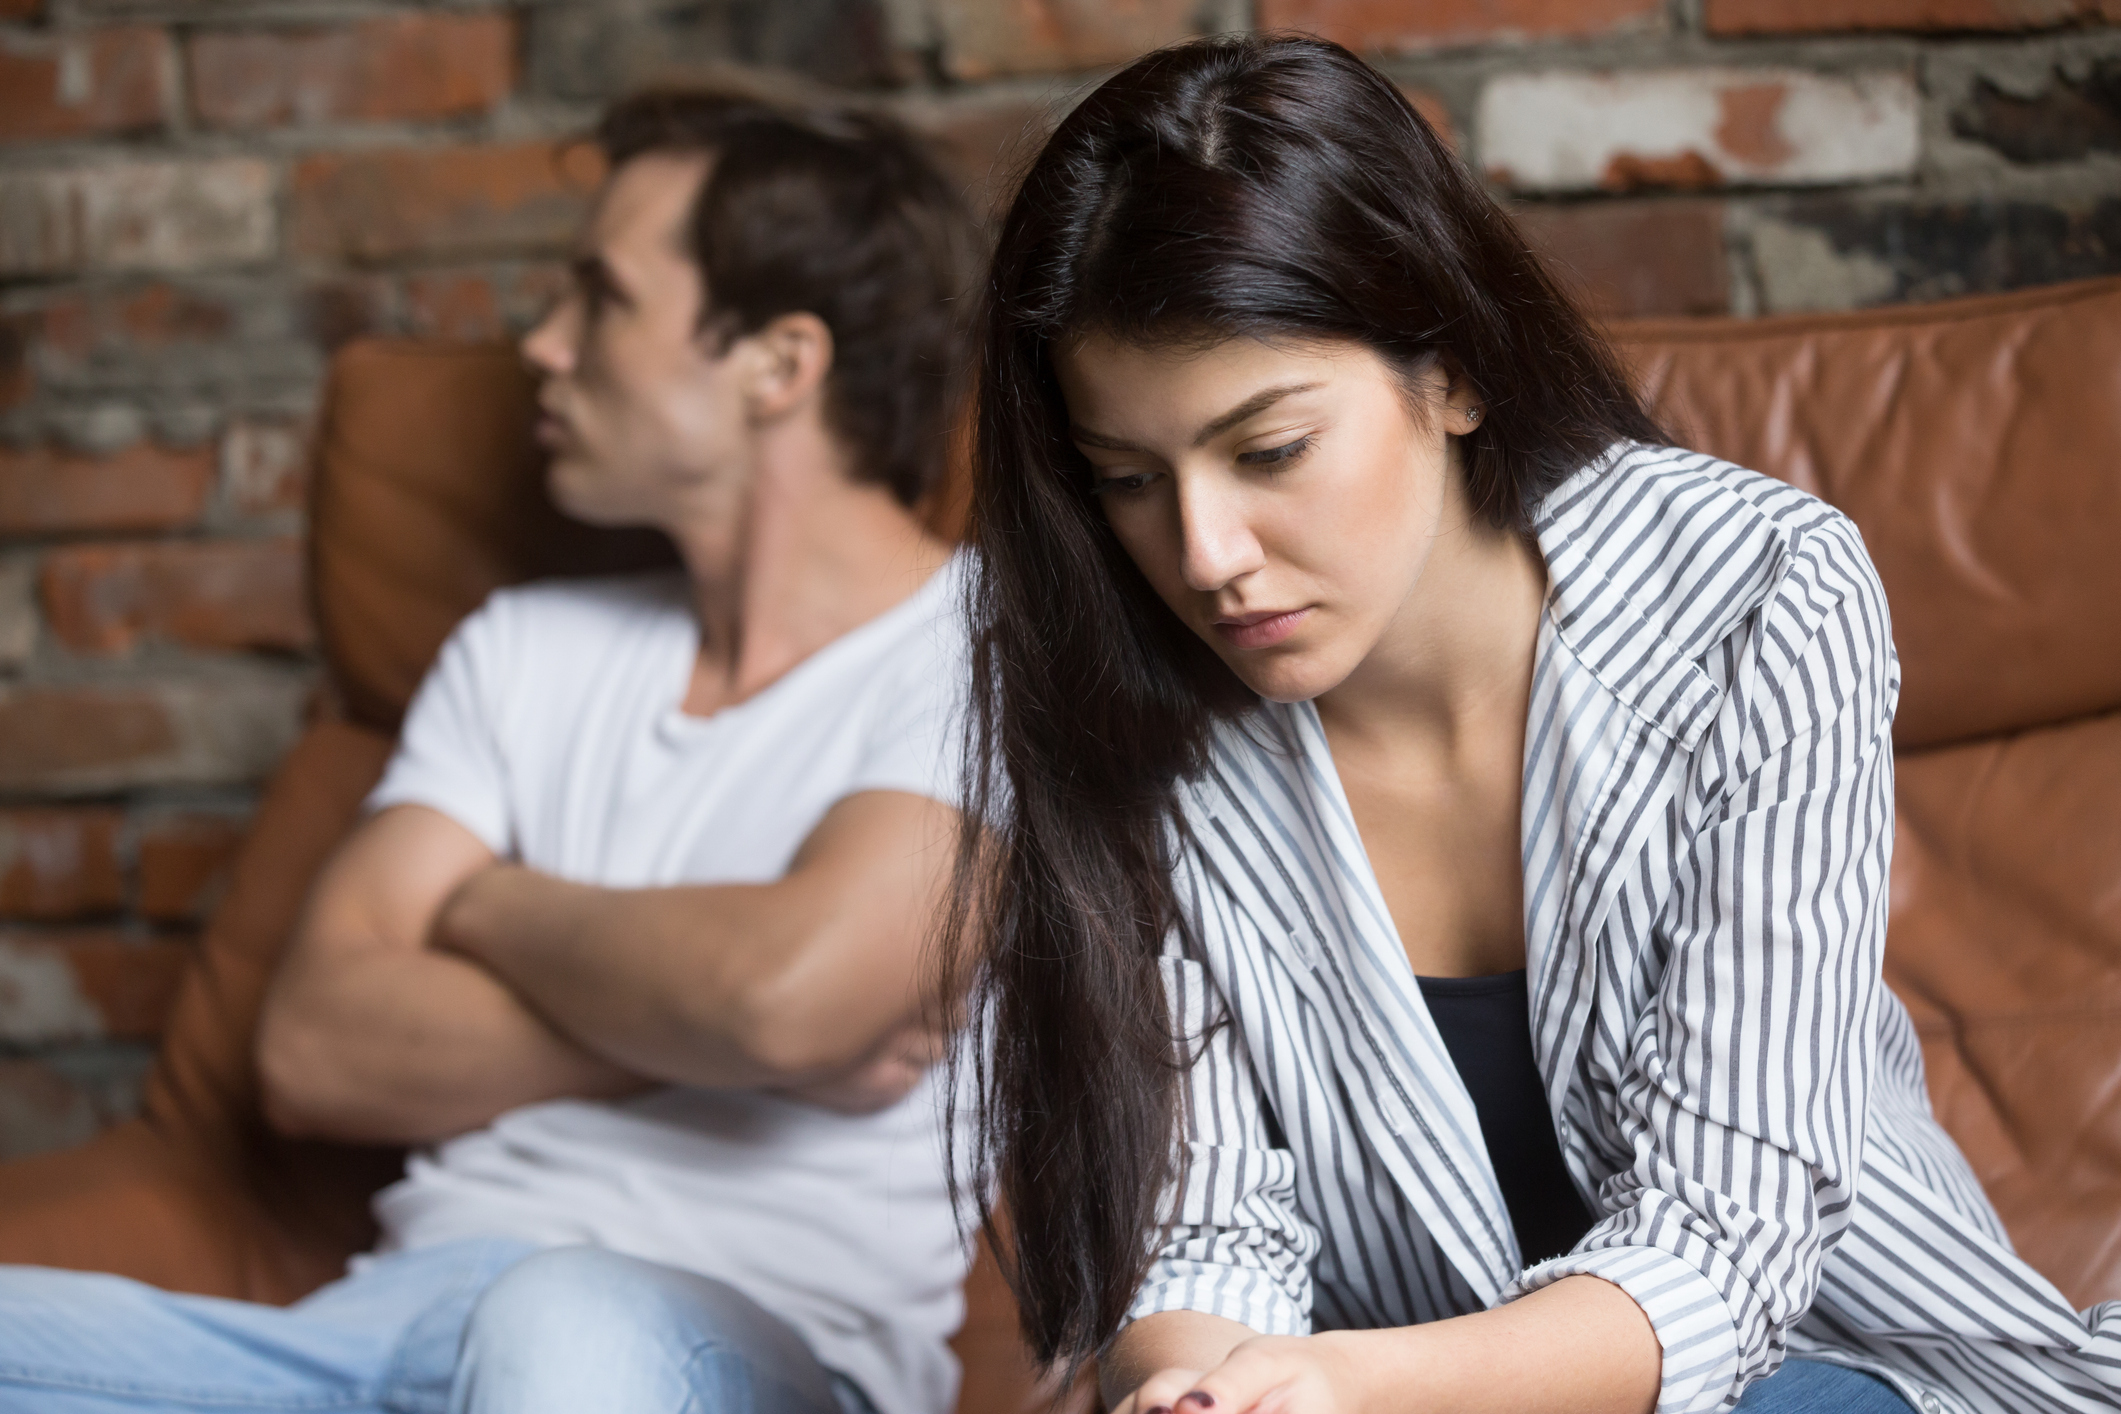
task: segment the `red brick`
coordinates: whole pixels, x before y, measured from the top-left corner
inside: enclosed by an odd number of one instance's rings
[[[393,281],[379,274],[344,274],[315,281],[302,291],[299,307],[300,324],[305,333],[327,351],[334,351],[352,339],[377,332],[389,325],[394,292]]]
[[[407,332],[426,337],[465,341],[499,338],[506,332],[493,282],[485,275],[462,273],[432,273],[410,277],[405,284]]]
[[[1428,90],[1402,87],[1402,91],[1415,109],[1444,143],[1455,151],[1460,148],[1460,141],[1447,104],[1440,95]]]
[[[1705,200],[1633,201],[1519,207],[1512,213],[1533,248],[1590,313],[1602,318],[1726,313],[1730,304],[1722,203]]]
[[[235,316],[229,305],[161,282],[144,287],[122,298],[116,307],[117,323],[125,336],[134,342],[155,347],[176,342],[208,341],[225,337],[234,326]]]
[[[167,757],[181,748],[177,730],[164,702],[148,689],[49,686],[0,690],[0,787],[33,787],[87,776],[101,779],[116,769]]]
[[[14,449],[0,446],[0,534],[18,535],[77,531],[170,529],[194,523],[203,509],[212,484],[214,459],[211,447],[177,451],[143,441],[110,456],[96,457],[45,447]]]
[[[24,397],[40,386],[57,391],[108,390],[121,383],[185,379],[184,350],[209,345],[223,365],[240,354],[229,342],[243,327],[237,299],[210,286],[188,286],[158,282],[150,284],[107,284],[86,295],[71,286],[20,291],[14,313],[0,317],[0,391],[14,380]]]
[[[572,236],[601,173],[587,149],[564,150],[543,142],[507,145],[401,149],[312,156],[298,164],[293,175],[292,241],[299,254],[317,257],[377,260],[414,254],[471,254],[559,248]]]
[[[193,102],[202,124],[236,130],[336,121],[431,120],[487,111],[509,93],[514,83],[515,25],[505,12],[457,14],[397,15],[330,29],[204,32],[187,47]]]
[[[122,818],[117,810],[94,808],[0,810],[0,917],[58,921],[117,911],[124,904],[124,882],[117,855],[117,840]]]
[[[312,674],[286,666],[233,662],[209,674],[122,683],[76,683],[0,686],[0,791],[47,793],[104,792],[151,785],[242,785],[263,779],[298,735]]]
[[[1663,0],[1259,0],[1258,23],[1262,28],[1299,30],[1326,37],[1358,51],[1406,52],[1499,39],[1585,37],[1626,29],[1649,29],[1661,26],[1666,7]]]
[[[230,869],[244,834],[243,822],[223,815],[188,814],[156,821],[143,829],[138,846],[138,913],[155,922],[185,922],[201,919],[217,905],[226,888]]]
[[[113,1039],[149,1040],[160,1036],[180,981],[197,948],[190,942],[165,939],[134,941],[111,929],[0,933],[0,1039],[20,1044]]]
[[[0,317],[0,410],[19,406],[28,401],[35,391],[36,379],[30,368],[29,349],[43,320],[31,314],[19,313]]]
[[[1198,35],[1199,0],[995,0],[935,0],[932,11],[941,34],[943,63],[954,78],[974,80],[1005,74],[1076,70],[1123,63],[1148,50]]]
[[[1705,20],[1709,33],[1721,35],[1818,33],[1887,30],[1916,31],[2008,31],[2043,28],[2076,23],[2121,21],[2121,0],[1706,0]]]
[[[314,631],[306,609],[301,543],[294,537],[258,541],[219,541],[77,546],[47,554],[41,576],[47,624],[56,640],[78,652],[109,654],[127,653],[148,637],[193,648],[302,650],[314,642]]]
[[[421,337],[463,341],[516,338],[543,317],[567,286],[566,268],[557,262],[532,264],[438,269],[409,276],[402,282],[401,323],[404,332]]]
[[[13,40],[0,47],[0,141],[31,141],[143,131],[160,127],[165,113],[168,36],[157,27],[125,26],[69,34],[55,39]]]
[[[1014,193],[1016,182],[1051,132],[1059,114],[1052,105],[1034,100],[980,95],[970,98],[907,100],[898,107],[900,117],[931,143],[947,172],[961,184],[968,205],[975,213],[999,215]]]
[[[42,341],[47,347],[76,359],[87,357],[95,343],[95,313],[87,299],[77,295],[66,295],[53,300],[42,309],[39,331]]]
[[[221,450],[221,485],[230,504],[244,515],[259,515],[302,508],[306,497],[309,464],[308,449],[310,432],[306,423],[292,419],[240,418],[232,422],[223,438]]]

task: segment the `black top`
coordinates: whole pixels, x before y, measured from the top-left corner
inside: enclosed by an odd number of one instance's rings
[[[1417,978],[1432,1018],[1476,1108],[1483,1137],[1527,1265],[1571,1251],[1593,1222],[1564,1165],[1531,1043],[1527,973],[1520,971],[1472,978]]]

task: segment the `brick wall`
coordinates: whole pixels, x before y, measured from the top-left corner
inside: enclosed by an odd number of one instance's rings
[[[591,175],[554,157],[552,144],[633,83],[728,63],[770,65],[879,93],[940,139],[980,201],[992,198],[994,163],[1109,64],[1204,29],[1264,24],[1317,29],[1378,57],[1516,206],[1529,231],[1604,314],[1751,313],[1925,299],[2121,269],[2121,0],[601,0],[439,0],[0,0],[0,1157],[70,1142],[129,1109],[174,983],[214,898],[258,784],[300,728],[319,674],[300,580],[305,425],[330,350],[365,331],[479,338],[520,330],[547,299]]]

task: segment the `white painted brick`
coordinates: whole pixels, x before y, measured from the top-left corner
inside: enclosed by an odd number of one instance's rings
[[[305,425],[284,419],[244,417],[233,420],[224,436],[221,449],[221,474],[223,487],[232,505],[243,514],[259,514],[300,506],[308,455],[308,429]]]
[[[52,948],[18,943],[0,936],[0,1039],[11,1045],[28,1046],[99,1039],[105,1032],[103,1013],[84,992],[63,954]]]
[[[249,157],[204,160],[116,162],[61,169],[28,169],[0,174],[0,276],[46,275],[88,270],[190,270],[270,259],[279,246],[272,165]]]
[[[1919,155],[1919,99],[1910,75],[1893,70],[1831,76],[1780,68],[1699,68],[1624,73],[1546,72],[1507,75],[1490,80],[1479,97],[1477,124],[1479,158],[1492,177],[1522,191],[1566,191],[1656,185],[1832,184],[1910,175]]]
[[[1762,216],[1750,221],[1749,243],[1762,314],[1849,309],[1886,302],[1894,297],[1899,285],[1893,268],[1863,250],[1839,252],[1824,232]]]

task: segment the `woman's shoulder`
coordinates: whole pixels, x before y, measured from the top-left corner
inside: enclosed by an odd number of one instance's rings
[[[1839,510],[1802,488],[1704,453],[1679,447],[1620,442],[1558,486],[1543,501],[1534,522],[1539,536],[1606,537],[1626,530],[1676,542],[1707,534],[1755,533],[1792,547],[1816,532],[1840,533],[1853,527]]]
[[[1548,567],[1554,594],[1570,619],[1582,622],[1623,617],[1648,624],[1687,657],[1704,653],[1762,610],[1811,618],[1831,600],[1858,600],[1883,612],[1884,595],[1858,529],[1841,511],[1801,488],[1714,457],[1682,448],[1621,443],[1549,493],[1533,526]]]

